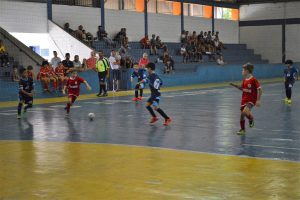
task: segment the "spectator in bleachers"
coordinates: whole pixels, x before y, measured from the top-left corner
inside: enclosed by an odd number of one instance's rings
[[[2,40],[0,40],[0,62],[1,60],[0,66],[5,66],[9,64],[8,61],[8,54]]]
[[[125,63],[125,68],[127,68],[128,69],[133,67],[133,61],[131,57],[130,56],[126,56]]]
[[[187,42],[187,38],[186,31],[183,30],[181,34],[180,39],[181,43],[186,44]]]
[[[157,50],[156,45],[157,47],[156,41],[155,34],[152,34],[152,37],[150,41],[150,55],[153,55],[154,52],[154,55],[157,55]]]
[[[43,61],[39,72],[37,76],[37,79],[41,81],[44,92],[50,92],[49,87],[50,80],[48,76],[47,68],[49,64],[47,61]]]
[[[186,45],[184,44],[181,45],[180,54],[182,55],[183,59],[183,63],[186,63],[188,58],[188,55],[186,49]]]
[[[73,34],[74,31],[71,29],[69,23],[65,23],[64,26],[64,30],[70,34]]]
[[[222,42],[221,43],[217,37],[216,36],[213,42],[214,42],[214,45],[216,57],[215,59],[217,63],[221,65],[225,64],[223,56],[222,50],[225,49],[225,48]]]
[[[96,54],[93,50],[91,53],[91,57],[87,59],[85,64],[86,64],[87,69],[95,70],[96,66],[97,58],[96,59]]]
[[[156,39],[156,45],[157,49],[165,49],[166,47],[166,46],[161,40],[159,36],[157,36]]]
[[[107,45],[115,47],[115,43],[113,42],[111,38],[109,38],[107,33],[102,26],[98,26],[97,36],[99,41],[103,40],[106,44]]]
[[[83,40],[83,26],[81,25],[79,25],[77,30],[75,32],[75,37],[79,39],[79,40]]]
[[[13,68],[11,75],[12,81],[15,82],[19,82],[20,78],[18,71],[18,66],[14,65]]]
[[[76,55],[75,54],[73,62],[74,70],[79,71],[79,72],[83,71],[82,63],[80,62],[79,57],[80,56]]]
[[[122,45],[124,41],[124,38],[127,37],[126,30],[125,28],[121,28],[121,29],[116,35],[114,39],[114,42],[115,40],[118,44]]]
[[[149,62],[149,61],[147,53],[143,53],[143,57],[139,60],[139,65],[140,67],[145,68],[146,66]]]
[[[67,53],[65,55],[65,60],[62,61],[63,64],[65,68],[66,72],[67,73],[71,72],[74,66],[73,62],[70,60],[70,55],[71,54]]]
[[[51,64],[54,69],[59,65],[57,64],[61,62],[61,58],[59,57],[58,56],[56,51],[53,51],[53,53],[54,57],[52,58],[50,64],[51,62]]]
[[[148,37],[149,36],[146,36],[140,40],[140,44],[141,44],[143,49],[149,48],[150,46],[150,41]]]

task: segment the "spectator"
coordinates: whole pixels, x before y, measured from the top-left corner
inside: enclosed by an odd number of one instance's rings
[[[180,39],[181,43],[185,44],[186,42],[187,44],[187,38],[186,31],[183,30],[181,34]]]
[[[82,65],[79,59],[79,57],[80,56],[76,55],[75,54],[73,63],[74,69],[74,70],[79,71],[83,71]]]
[[[70,34],[72,34],[74,32],[70,27],[69,23],[65,23],[64,26],[64,30]]]
[[[216,62],[221,65],[225,64],[222,52],[223,48],[224,50],[225,48],[222,42],[220,42],[217,38],[216,36],[213,42],[214,42],[215,53],[216,55]]]
[[[0,40],[0,59],[1,63],[0,66],[5,66],[9,64],[8,61],[8,52],[7,54],[6,49],[4,45],[2,40]]]
[[[163,56],[163,62],[165,66],[164,71],[164,73],[168,73],[172,71],[173,69],[174,71],[174,62],[172,58],[171,57],[168,52],[165,52]]]
[[[190,61],[194,58],[194,54],[193,47],[191,41],[188,41],[187,45],[186,46],[186,50],[188,57],[189,61]]]
[[[81,25],[79,26],[78,27],[78,28],[75,32],[75,37],[79,39],[79,40],[83,40],[83,26]]]
[[[183,59],[183,63],[186,63],[188,58],[188,55],[186,49],[186,45],[184,44],[181,45],[180,54],[182,55]]]
[[[87,59],[85,64],[86,64],[87,69],[95,70],[96,66],[97,58],[96,59],[96,54],[93,50],[91,53],[91,57]]]
[[[149,62],[148,56],[147,53],[143,53],[143,57],[139,60],[139,65],[141,68],[145,68],[146,66]]]
[[[115,47],[116,44],[110,39],[112,38],[109,38],[107,33],[102,26],[98,26],[98,33],[97,31],[98,40],[101,40],[99,41],[103,40],[106,44],[107,45]]]
[[[111,55],[109,59],[110,64],[112,72],[113,88],[113,92],[117,92],[115,91],[119,90],[120,71],[120,58],[122,57],[118,57],[118,56],[114,50],[112,50],[111,53]]]
[[[56,51],[53,51],[53,55],[55,56],[51,59],[51,64],[54,69],[59,65],[57,64],[61,62],[61,58],[59,57],[58,56]]]
[[[124,38],[127,37],[126,33],[126,29],[125,28],[121,28],[120,32],[118,32],[114,39],[118,44],[122,45],[123,43]]]
[[[131,68],[133,67],[133,60],[130,58],[132,57],[126,56],[125,63],[125,68],[128,68],[126,69]]]
[[[156,39],[156,45],[157,49],[165,49],[166,47],[166,46],[161,40],[159,36],[157,36]]]
[[[156,41],[155,34],[152,34],[152,37],[150,41],[150,55],[153,55],[153,51],[155,56],[156,55],[157,55]]]
[[[65,76],[65,69],[62,63],[63,62],[59,62],[57,67],[55,68],[55,72],[57,76],[58,80],[58,87],[60,91],[62,91],[64,83],[68,78],[69,77]]]
[[[65,60],[62,61],[63,64],[65,68],[66,72],[67,73],[71,72],[74,66],[73,62],[71,61],[70,60],[70,55],[71,54],[67,53],[65,55]]]
[[[14,65],[13,68],[12,72],[12,76],[11,77],[13,82],[19,82],[20,78],[19,74],[18,73],[18,66]]]
[[[37,79],[41,81],[44,92],[50,92],[49,87],[50,80],[48,76],[48,70],[47,68],[49,64],[47,61],[43,61],[39,72],[37,76]]]
[[[140,44],[141,44],[143,49],[149,48],[150,46],[150,42],[148,36],[146,36],[140,40]]]

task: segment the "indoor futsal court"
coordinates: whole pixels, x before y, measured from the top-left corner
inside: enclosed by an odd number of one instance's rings
[[[168,127],[164,127],[161,120],[154,125],[149,126],[149,116],[143,102],[132,103],[131,96],[81,100],[74,106],[68,119],[64,118],[64,103],[52,103],[34,106],[25,117],[16,123],[15,109],[9,107],[0,109],[1,129],[0,153],[2,162],[0,166],[1,176],[1,195],[6,199],[41,199],[45,197],[49,199],[273,199],[300,199],[299,185],[300,159],[298,119],[299,87],[294,87],[295,99],[292,105],[286,105],[283,100],[282,83],[262,83],[264,93],[261,107],[253,109],[256,119],[255,127],[247,130],[246,136],[236,136],[239,119],[240,92],[231,87],[213,87],[189,90],[164,92],[162,99],[161,106],[173,116],[173,123]],[[96,118],[91,122],[86,115],[93,110]]]

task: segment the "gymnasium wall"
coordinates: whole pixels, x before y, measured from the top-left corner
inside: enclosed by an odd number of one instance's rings
[[[255,53],[261,54],[264,59],[268,59],[272,63],[280,63],[282,60],[282,25],[277,23],[279,21],[283,19],[297,19],[292,23],[297,23],[299,24],[286,24],[286,59],[292,59],[299,62],[300,58],[298,53],[300,50],[300,41],[299,37],[300,31],[300,23],[296,21],[300,21],[300,2],[290,2],[288,3],[273,3],[261,4],[245,5],[241,6],[240,11],[240,19],[241,23],[250,21],[252,24],[251,26],[240,26],[240,43],[245,43],[250,48],[255,50]],[[260,23],[268,23],[271,25],[258,25]],[[254,25],[256,21],[257,25],[256,26]]]

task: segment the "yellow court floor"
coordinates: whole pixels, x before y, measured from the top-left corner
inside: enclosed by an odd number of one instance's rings
[[[158,148],[101,144],[45,142],[31,141],[0,141],[0,199],[103,199],[107,200],[112,199],[125,200],[132,199],[136,200],[159,199],[169,200],[174,199],[190,199],[213,200],[225,199],[232,200],[295,200],[300,199],[300,163],[287,161],[212,154],[173,150]]]

